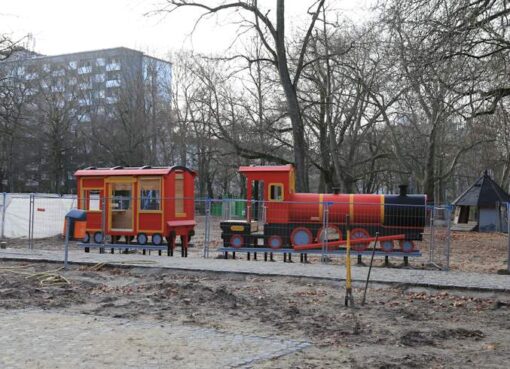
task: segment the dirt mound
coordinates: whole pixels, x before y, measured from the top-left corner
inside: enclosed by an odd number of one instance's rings
[[[444,329],[436,331],[418,331],[412,330],[407,332],[400,337],[400,343],[409,347],[417,347],[426,345],[435,346],[441,341],[451,339],[456,339],[460,340],[467,339],[471,339],[478,340],[484,337],[484,334],[479,330],[472,330],[464,328],[454,328],[450,329]]]

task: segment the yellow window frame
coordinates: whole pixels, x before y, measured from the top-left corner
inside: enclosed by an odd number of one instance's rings
[[[186,217],[187,215],[185,211],[185,181],[184,172],[182,171],[176,171],[174,181],[174,199],[175,217],[178,218]],[[182,194],[177,195],[177,187],[178,179],[182,185]],[[177,204],[178,200],[180,203],[179,207],[183,206],[182,207],[183,212],[181,212],[177,211]]]
[[[163,213],[163,197],[162,178],[160,177],[142,177],[144,178],[139,178],[138,185],[138,209],[139,213],[154,213],[159,214]],[[150,181],[158,180],[159,182],[160,204],[160,209],[158,210],[143,210],[141,205],[142,205],[141,199],[142,182],[145,181]]]
[[[284,193],[284,184],[282,183],[269,183],[268,188],[268,197],[269,201],[273,201],[278,202],[284,201],[285,196]],[[280,199],[276,199],[272,198],[272,190],[271,192],[272,187],[279,187],[281,190],[281,197]]]
[[[101,213],[102,211],[101,204],[102,206],[102,200],[100,193],[105,190],[104,189],[103,187],[81,187],[81,200],[79,204],[79,209],[84,210],[88,213]],[[89,210],[90,206],[90,198],[87,198],[86,195],[88,191],[99,191],[99,205],[100,209],[98,210]],[[89,200],[88,204],[86,203],[87,199]],[[89,206],[84,206],[87,204]]]

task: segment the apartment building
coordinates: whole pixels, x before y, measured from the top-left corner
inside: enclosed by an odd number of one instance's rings
[[[42,55],[25,50],[18,50],[5,60],[0,62],[0,123],[10,127],[23,126],[23,132],[19,131],[11,136],[0,137],[0,188],[4,190],[47,190],[56,192],[72,188],[73,170],[86,164],[120,164],[132,165],[155,164],[159,163],[161,130],[168,122],[171,99],[172,67],[171,63],[128,48],[116,48],[50,56]],[[14,103],[22,106],[21,122],[17,121]],[[22,151],[23,155],[3,151],[10,147]],[[109,156],[108,152],[117,153],[118,157]],[[70,132],[63,132],[62,126],[66,126]],[[144,140],[141,145],[137,140]]]
[[[87,122],[91,120],[91,114],[111,114],[110,106],[118,102],[122,95],[126,93],[128,88],[131,92],[136,89],[138,94],[144,94],[137,99],[147,99],[148,94],[154,99],[156,95],[160,104],[169,103],[171,96],[172,66],[169,62],[149,56],[141,52],[127,48],[120,47],[110,49],[98,50],[51,56],[46,56],[25,51],[16,52],[8,59],[0,63],[0,70],[4,71],[3,75],[18,84],[28,96],[35,95],[42,92],[48,92],[52,95],[62,97],[67,101],[73,101],[77,112],[77,119],[82,122]]]

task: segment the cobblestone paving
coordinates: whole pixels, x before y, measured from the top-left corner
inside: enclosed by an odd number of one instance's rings
[[[21,311],[0,311],[0,368],[19,369],[37,368],[42,369],[71,368],[75,369],[88,368],[106,369],[111,368],[140,368],[151,369],[174,368],[242,368],[259,361],[266,360],[304,349],[310,345],[308,342],[226,333],[211,329],[171,324],[153,323],[96,317],[88,315],[47,312],[36,310],[25,310]]]
[[[170,257],[164,256],[144,255],[100,254],[96,252],[86,253],[79,251],[70,251],[69,258],[70,262],[95,264],[101,262],[114,264],[119,263],[124,265],[143,266],[184,270],[224,272],[246,273],[264,275],[276,275],[341,280],[345,279],[345,267],[337,265],[309,264],[236,260]],[[417,286],[459,288],[494,291],[510,291],[510,275],[502,275],[461,272],[407,269],[381,268],[373,268],[371,276],[371,282],[411,284]],[[63,251],[5,249],[0,251],[0,258],[24,260],[63,261]],[[354,266],[352,270],[353,280],[361,282],[366,280],[367,267]]]

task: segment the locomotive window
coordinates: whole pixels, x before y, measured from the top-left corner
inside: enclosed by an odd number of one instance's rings
[[[157,179],[144,179],[140,180],[140,210],[144,211],[157,211],[161,210],[161,183],[160,179],[156,178]]]
[[[281,184],[270,184],[269,187],[269,200],[274,201],[283,201],[283,185]]]

